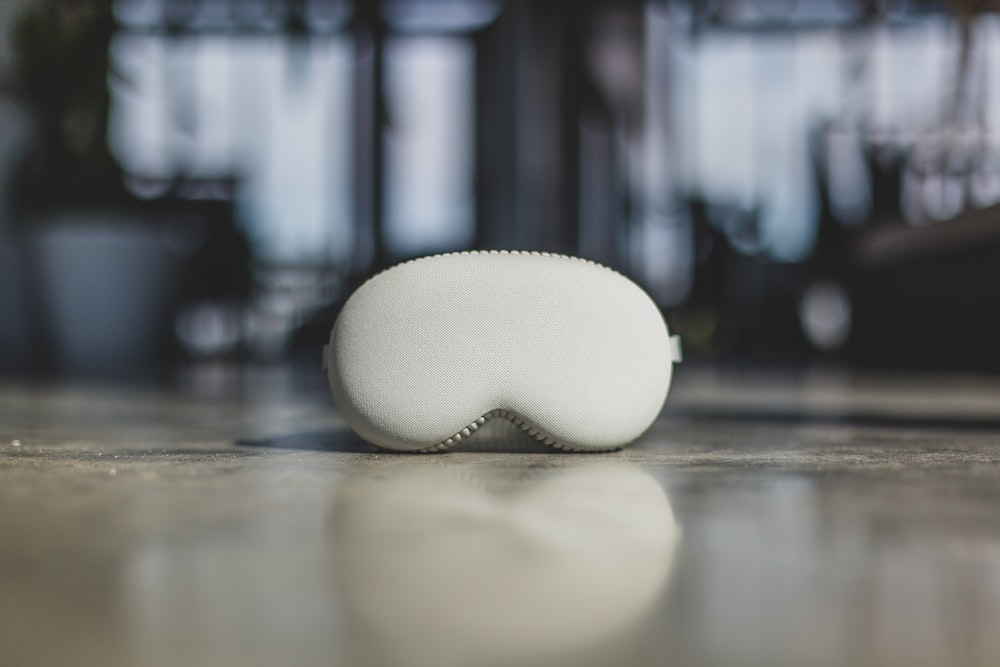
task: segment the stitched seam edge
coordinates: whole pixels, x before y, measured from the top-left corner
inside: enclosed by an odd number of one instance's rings
[[[621,446],[590,448],[583,448],[573,447],[557,441],[543,431],[523,419],[513,412],[505,409],[495,409],[480,417],[449,438],[435,445],[411,451],[417,453],[432,453],[446,451],[460,442],[469,438],[481,427],[487,422],[495,418],[504,418],[535,439],[556,449],[571,452],[583,453],[616,451],[621,449]]]
[[[466,250],[441,253],[413,258],[393,265],[382,270],[365,280],[357,289],[359,289],[384,274],[407,265],[428,260],[445,257],[472,255],[517,255],[547,257],[570,260],[587,264],[629,279],[618,271],[596,261],[566,254],[541,251],[515,250]]]

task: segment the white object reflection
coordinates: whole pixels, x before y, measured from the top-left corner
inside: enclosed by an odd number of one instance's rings
[[[516,665],[580,659],[641,627],[664,590],[679,534],[667,496],[657,482],[635,467],[617,464],[591,464],[536,472],[519,468],[481,470],[451,466],[406,467],[386,474],[383,468],[347,479],[338,494],[331,527],[342,599],[347,611],[358,665]]]

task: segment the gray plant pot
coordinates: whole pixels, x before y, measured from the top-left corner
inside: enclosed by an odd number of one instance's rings
[[[110,212],[71,212],[52,217],[37,227],[32,244],[44,346],[41,353],[48,366],[59,372],[88,375],[131,375],[153,370],[163,359],[164,342],[169,338],[170,318],[182,271],[181,259],[164,240],[161,225],[133,214]]]

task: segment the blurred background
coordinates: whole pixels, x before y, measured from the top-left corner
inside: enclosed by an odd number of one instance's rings
[[[578,0],[4,0],[0,7],[0,372],[13,375],[154,376],[191,363],[294,362],[318,366],[319,350],[345,297],[371,272],[412,256],[473,248],[531,249],[576,254],[611,266],[645,286],[684,340],[688,358],[714,364],[1000,372],[1000,4],[984,0]]]

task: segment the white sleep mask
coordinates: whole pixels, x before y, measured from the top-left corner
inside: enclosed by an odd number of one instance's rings
[[[335,323],[323,359],[336,406],[348,425],[365,440],[384,448],[407,451],[441,451],[469,437],[489,419],[503,416],[537,439],[557,448],[578,451],[614,450],[628,444],[645,432],[661,411],[670,385],[673,363],[681,360],[679,341],[670,335],[658,307],[642,289],[619,273],[598,264],[569,256],[531,252],[483,251],[438,255],[405,262],[369,278],[346,302]]]

